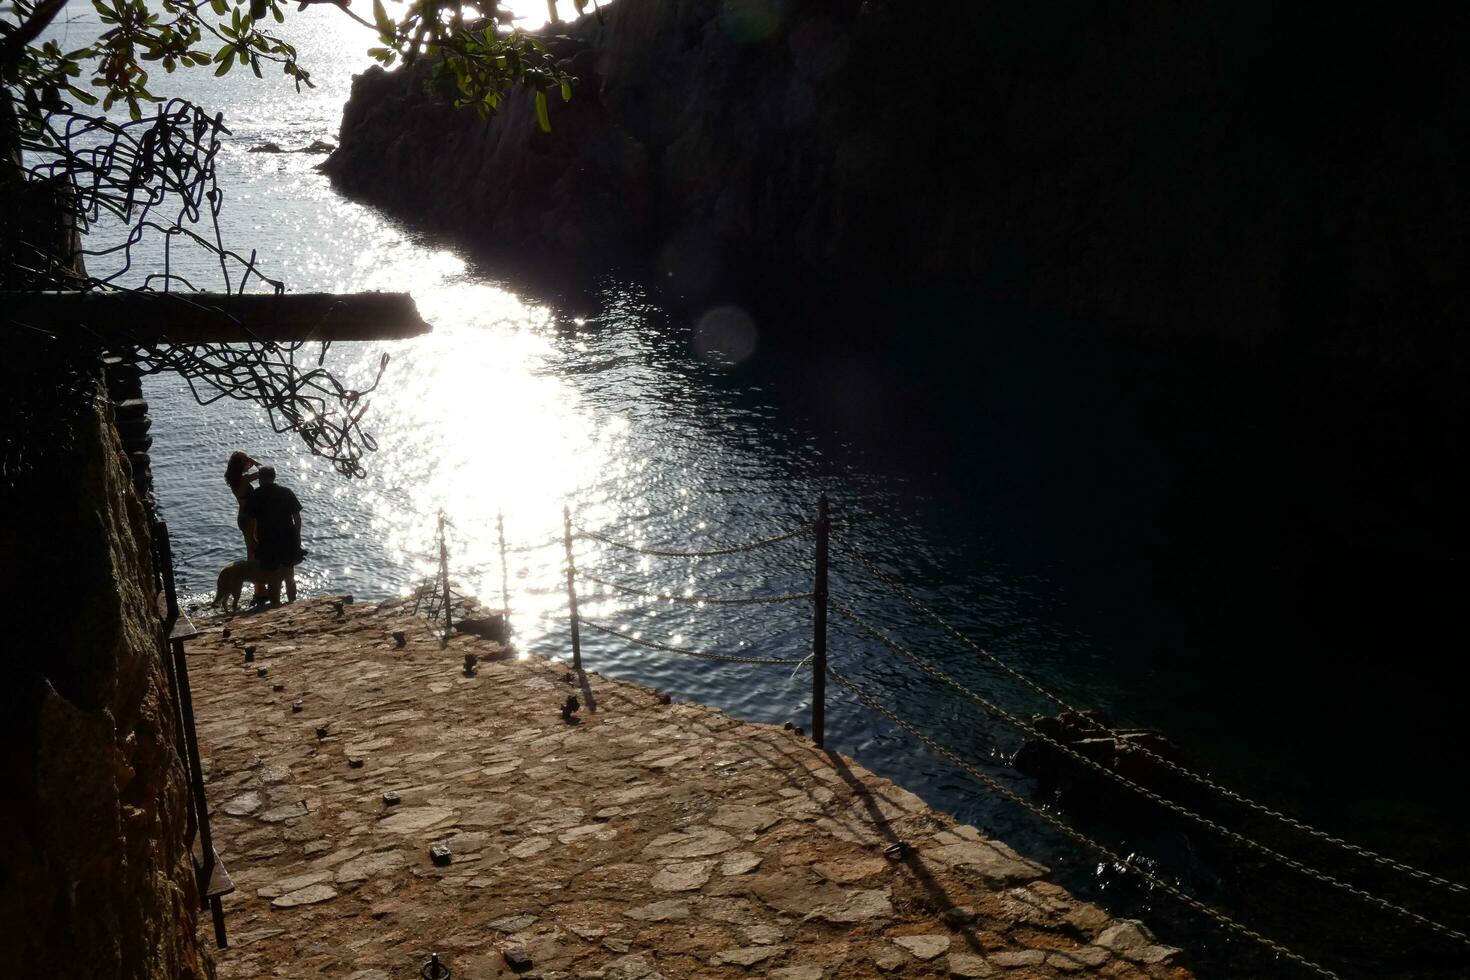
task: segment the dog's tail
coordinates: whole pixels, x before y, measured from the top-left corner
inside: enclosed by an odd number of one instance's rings
[[[215,595],[211,605],[211,609],[227,609],[228,598],[227,593],[226,573],[221,571],[217,584]]]

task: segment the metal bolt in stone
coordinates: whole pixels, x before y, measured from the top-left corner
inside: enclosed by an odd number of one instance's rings
[[[292,703],[291,709],[292,713],[300,713],[304,707],[304,701],[298,700]]]
[[[406,634],[402,631],[395,631],[391,634],[395,642],[396,648],[403,648],[406,643]]]
[[[272,688],[273,692],[283,692],[285,689],[285,683],[273,683]]]
[[[232,630],[228,627],[223,627],[221,633],[221,640],[229,640],[231,636]]]
[[[475,675],[475,671],[477,660],[475,653],[466,653],[464,656],[464,665],[463,672],[466,677],[471,677]]]
[[[452,974],[448,967],[440,962],[437,953],[431,953],[430,960],[426,961],[420,972],[421,980],[451,980]]]
[[[962,906],[957,906],[946,909],[942,916],[943,920],[949,925],[956,928],[972,924],[978,919],[972,907]]]
[[[385,806],[391,807],[401,803],[401,797],[396,792],[390,791],[382,793],[382,800]]]
[[[244,663],[251,663],[254,661],[256,648],[254,645],[249,645],[244,648]]]
[[[328,726],[324,725],[316,727],[316,735],[319,740],[327,738],[328,730]]]
[[[531,956],[525,947],[518,945],[503,949],[503,955],[508,965],[512,971],[521,972],[530,968],[533,964]]]
[[[452,860],[452,855],[450,850],[446,844],[435,844],[430,847],[429,852],[432,861],[434,865],[442,867],[450,864]]]
[[[268,676],[269,668],[265,666],[261,666],[257,668],[256,673],[258,677],[264,677]]]
[[[350,768],[355,769],[361,769],[364,765],[364,760],[360,758],[349,758],[348,763]]]

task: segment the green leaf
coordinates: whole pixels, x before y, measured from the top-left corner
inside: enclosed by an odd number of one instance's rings
[[[68,92],[72,97],[89,106],[93,106],[98,103],[98,99],[94,96],[74,86],[66,86]]]
[[[548,133],[552,131],[546,94],[542,91],[537,91],[535,95],[535,108],[537,120],[540,128],[543,132]]]
[[[564,79],[560,85],[560,92],[564,102],[570,102],[572,95],[572,86],[570,80]]]
[[[389,17],[381,0],[373,0],[373,13],[374,21],[381,36],[387,41],[393,38],[396,34],[394,22]]]

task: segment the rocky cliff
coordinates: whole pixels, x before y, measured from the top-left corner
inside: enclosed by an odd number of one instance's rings
[[[1446,329],[1470,314],[1458,277],[1469,264],[1470,195],[1463,180],[1470,130],[1467,12],[1251,1],[1177,5],[1033,4],[932,0],[618,0],[550,41],[580,79],[571,105],[553,105],[554,133],[538,133],[526,100],[487,125],[424,94],[423,71],[368,72],[356,80],[329,171],[345,190],[422,224],[511,255],[592,261],[629,260],[689,293],[728,270],[969,291],[1155,336],[1223,339],[1418,363],[1462,354]]]
[[[210,974],[195,933],[198,899],[192,867],[185,848],[186,788],[175,740],[147,521],[112,424],[110,406],[100,388],[76,398],[52,387],[46,400],[55,413],[70,397],[68,443],[31,454],[29,469],[0,471],[0,502],[8,518],[0,523],[0,595],[5,598],[6,678],[0,702],[0,774],[6,798],[0,816],[0,942],[10,974],[93,980],[197,980]]]

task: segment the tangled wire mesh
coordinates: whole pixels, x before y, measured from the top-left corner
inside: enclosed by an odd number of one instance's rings
[[[230,322],[248,337],[253,334],[221,307],[204,301],[200,269],[207,269],[211,287],[230,296],[253,290],[281,294],[285,287],[259,270],[255,251],[246,257],[225,247],[219,219],[225,197],[217,183],[217,161],[226,129],[222,119],[181,98],[159,105],[153,114],[131,122],[61,111],[46,117],[40,130],[19,140],[24,162],[19,181],[6,183],[0,268],[4,289],[29,291],[138,292],[162,294],[213,322]],[[364,476],[363,457],[378,447],[360,423],[389,360],[384,354],[367,384],[349,384],[324,365],[331,342],[256,339],[245,343],[173,345],[142,328],[120,329],[105,338],[84,327],[16,323],[20,330],[73,368],[58,373],[62,384],[95,383],[97,363],[103,353],[119,354],[146,374],[177,372],[201,406],[227,397],[261,404],[275,432],[296,432],[312,453],[327,460],[346,477]],[[36,433],[11,430],[0,437],[0,472],[13,478],[35,457]],[[121,224],[122,238],[93,245],[86,233],[104,222]],[[6,376],[29,370],[13,361],[3,368]],[[179,249],[191,250],[187,269],[181,268]],[[64,444],[63,431],[49,434]],[[94,274],[87,265],[108,266]]]

